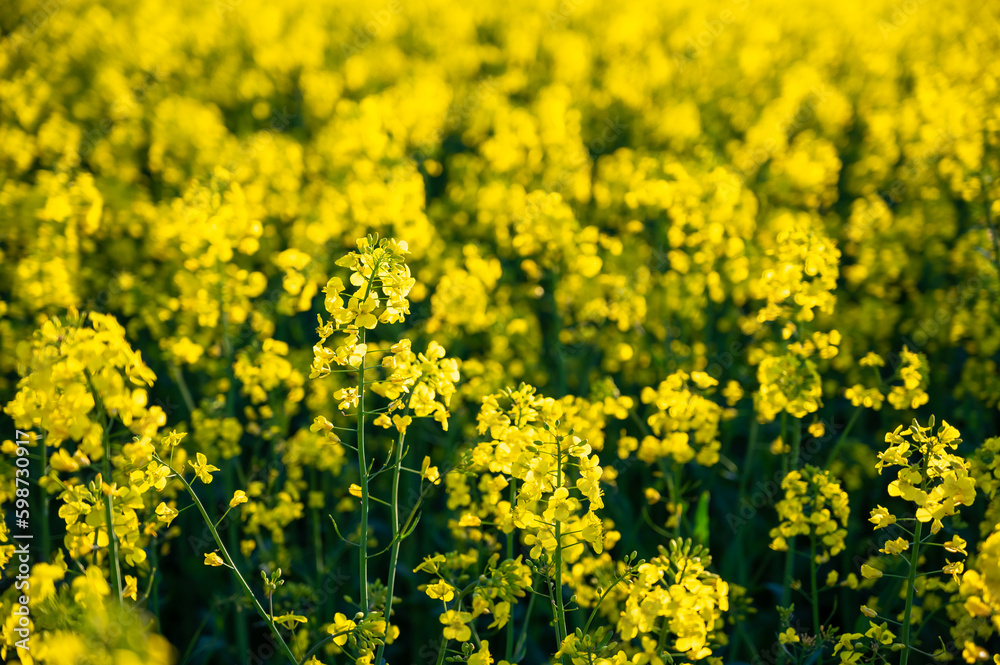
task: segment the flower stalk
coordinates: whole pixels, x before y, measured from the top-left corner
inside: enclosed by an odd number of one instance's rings
[[[239,583],[253,603],[257,612],[267,624],[288,658],[293,665],[298,665],[298,661],[278,630],[272,617],[262,606],[234,563],[219,534],[217,529],[207,513],[205,508],[190,484],[178,471],[158,457],[154,456],[157,461],[167,466],[173,475],[181,481],[200,513],[216,544],[224,562],[234,573]]]

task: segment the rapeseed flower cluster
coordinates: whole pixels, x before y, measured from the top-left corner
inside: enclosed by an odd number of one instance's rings
[[[971,506],[976,496],[976,480],[969,475],[969,462],[952,452],[961,441],[958,430],[944,421],[936,433],[932,433],[934,422],[933,416],[928,426],[920,426],[915,422],[905,431],[901,425],[884,437],[889,446],[878,454],[877,471],[881,474],[884,469],[895,466],[901,467],[896,479],[890,482],[888,490],[890,496],[899,497],[916,505],[916,520],[923,523],[931,522],[931,534],[937,534],[943,527],[942,519],[956,514],[959,506]],[[873,511],[872,520],[879,529],[884,525],[884,512]]]
[[[24,0],[0,8],[0,406],[11,425],[0,437],[0,660],[44,663],[249,662],[267,651],[290,663],[628,663],[780,661],[909,662],[930,658],[1000,663],[995,578],[1000,499],[1000,128],[999,13],[993,3],[880,0],[802,3],[792,12],[779,0],[532,2],[174,0]],[[923,427],[931,407],[955,426]],[[884,441],[886,424],[916,420]],[[31,652],[16,645],[30,627]]]
[[[806,466],[800,471],[792,471],[782,480],[781,487],[785,491],[784,498],[775,505],[781,522],[769,534],[772,539],[771,549],[785,552],[788,548],[788,541],[798,535],[805,535],[816,539],[822,545],[814,555],[816,563],[825,563],[845,549],[846,526],[849,515],[848,497],[839,484],[828,472],[812,466]]]

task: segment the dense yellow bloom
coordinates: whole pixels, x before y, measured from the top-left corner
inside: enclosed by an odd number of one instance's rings
[[[330,374],[331,362],[353,368],[362,364],[368,345],[359,342],[360,329],[374,329],[378,323],[388,324],[403,321],[409,312],[407,296],[415,283],[403,258],[408,251],[407,243],[389,239],[361,238],[356,242],[358,251],[349,253],[337,261],[337,265],[351,269],[348,284],[356,290],[351,291],[340,277],[332,277],[323,289],[326,296],[324,304],[330,319],[325,322],[320,318],[318,332],[321,338],[314,348],[314,359],[310,379]],[[344,336],[340,346],[331,350],[323,345],[334,332],[342,332]],[[340,397],[342,405],[351,402],[344,397]]]
[[[958,506],[972,504],[976,495],[976,482],[969,474],[969,463],[963,458],[951,453],[961,441],[958,430],[943,421],[936,434],[931,434],[934,423],[933,417],[926,428],[913,423],[905,432],[901,426],[884,437],[889,445],[885,451],[879,452],[876,467],[880,475],[884,468],[891,466],[901,466],[897,479],[890,482],[888,490],[891,496],[897,496],[917,504],[916,517],[921,522],[931,522],[931,533],[937,533],[942,527],[942,518],[956,514]],[[885,520],[874,512],[871,520],[879,528]],[[920,461],[915,465],[910,464],[910,457],[918,454]]]
[[[729,609],[728,585],[717,576],[705,570],[711,561],[699,547],[692,548],[691,543],[671,540],[668,549],[660,547],[660,555],[639,566],[636,577],[629,590],[617,626],[622,638],[628,639],[647,634],[658,636],[665,630],[671,636],[674,649],[684,653],[689,659],[700,660],[711,655],[710,639],[722,614]]]
[[[781,356],[768,356],[761,361],[757,369],[757,378],[761,388],[754,394],[754,401],[760,422],[769,422],[784,410],[798,419],[818,410],[822,402],[822,390],[819,376],[814,361],[808,358],[802,358],[792,352]]]
[[[646,436],[639,445],[638,456],[640,460],[651,464],[660,458],[669,457],[680,465],[693,460],[704,466],[711,466],[718,462],[720,444],[718,437],[719,424],[723,414],[723,408],[703,395],[691,389],[686,383],[690,379],[700,392],[712,388],[717,382],[703,373],[674,372],[655,389],[649,387],[642,389],[641,398],[643,403],[655,405],[657,411],[646,419],[655,436]]]
[[[780,551],[788,550],[788,541],[798,535],[816,536],[818,545],[816,556],[816,563],[822,563],[845,549],[846,525],[849,514],[848,496],[827,471],[806,465],[801,471],[788,472],[780,485],[785,492],[784,498],[775,506],[781,521],[779,525],[770,531],[771,548]]]
[[[891,536],[881,550],[892,556],[918,550],[941,575],[917,578],[919,640],[933,645],[942,621],[977,620],[952,637],[967,660],[988,659],[995,524],[1000,523],[1000,439],[980,441],[998,405],[1000,161],[995,3],[880,0],[803,4],[790,12],[781,1],[675,2],[350,2],[24,0],[0,8],[0,382],[14,426],[44,435],[30,444],[30,484],[16,486],[13,442],[0,442],[0,569],[12,573],[14,500],[30,503],[33,535],[42,524],[58,534],[32,572],[33,649],[38,663],[163,664],[173,656],[144,615],[118,612],[110,583],[117,562],[128,598],[174,576],[176,560],[215,545],[182,546],[197,510],[179,519],[181,484],[164,462],[210,484],[223,463],[225,486],[199,487],[208,509],[243,506],[227,525],[250,567],[306,562],[284,604],[318,593],[333,536],[313,529],[330,511],[359,513],[361,495],[373,502],[369,532],[346,536],[382,551],[421,493],[447,512],[414,511],[458,552],[431,585],[492,630],[527,616],[510,608],[535,575],[552,579],[556,552],[580,606],[592,607],[621,569],[609,549],[651,537],[609,520],[622,506],[670,515],[670,528],[705,535],[687,502],[703,491],[715,543],[719,510],[743,510],[744,490],[761,471],[769,501],[777,459],[755,457],[767,442],[782,456],[793,447],[769,422],[783,415],[818,439],[841,436],[842,400],[866,409],[911,410],[939,402],[972,441],[976,459],[960,460],[947,432],[897,431],[877,468],[896,466],[889,507],[905,502],[933,533],[980,493],[983,519],[947,536],[942,553]],[[669,606],[626,645],[596,656],[571,630],[558,649],[576,665],[663,664],[659,646],[697,658],[724,641],[725,626],[707,577],[679,583],[665,575],[645,599]],[[817,534],[827,550],[845,545],[839,486],[823,495],[797,470],[777,532]],[[359,664],[377,661],[372,645],[395,636],[384,596],[385,558],[373,558],[370,602],[340,646]],[[356,409],[366,399],[367,460],[355,460],[356,441],[320,414]],[[869,480],[874,461],[835,459],[830,472],[852,493]],[[836,646],[843,662],[872,659],[856,645],[892,641],[873,626]],[[14,659],[12,597],[0,597],[0,660]],[[634,586],[628,580],[609,591],[597,623],[616,623]],[[537,570],[493,561],[508,537],[533,555]],[[847,448],[866,449],[874,414],[863,412]],[[423,464],[404,463],[397,493],[393,452],[429,452]],[[402,505],[390,521],[377,493],[391,486]],[[300,624],[289,642],[305,654],[316,630]],[[672,466],[685,463],[678,494],[663,505]],[[185,422],[192,436],[159,437],[168,419]],[[492,661],[486,642],[461,656],[475,665]],[[881,505],[869,519],[878,530],[899,524]],[[515,399],[500,389],[524,381],[554,398],[523,390]],[[428,440],[424,417],[451,433]],[[318,313],[318,341],[300,329]],[[468,405],[482,405],[476,439]],[[740,506],[725,503],[737,478]],[[742,430],[756,415],[760,440]]]
[[[486,396],[478,417],[478,428],[481,433],[489,433],[489,440],[479,444],[472,450],[472,463],[484,474],[483,483],[491,483],[494,474],[510,474],[519,481],[515,505],[499,500],[499,485],[494,490],[498,500],[484,503],[480,517],[499,515],[505,532],[515,528],[525,531],[525,543],[531,546],[532,558],[544,551],[551,553],[561,545],[564,549],[564,561],[573,562],[583,554],[583,542],[599,553],[603,549],[604,533],[595,511],[603,508],[602,469],[599,458],[589,443],[569,433],[577,423],[571,404],[538,395],[532,386],[522,385],[517,389]],[[561,535],[557,541],[555,523],[560,523]],[[510,520],[502,514],[510,510]]]
[[[928,368],[926,359],[920,354],[913,353],[904,348],[900,354],[904,365],[899,370],[903,385],[893,387],[887,397],[891,405],[898,410],[909,408],[915,409],[928,402],[929,397],[924,389],[927,384],[927,376]]]
[[[752,285],[754,296],[767,299],[767,305],[757,313],[758,320],[764,322],[783,317],[811,321],[815,315],[813,310],[817,309],[825,313],[832,313],[835,301],[834,291],[839,273],[840,253],[832,240],[823,233],[817,217],[806,213],[793,214],[785,212],[779,215],[772,222],[775,243],[767,252],[769,259],[759,281]]]
[[[980,546],[975,569],[966,570],[962,578],[960,592],[965,599],[964,606],[971,616],[989,618],[997,632],[1000,632],[1000,524]]]
[[[46,445],[58,447],[64,441],[76,441],[86,458],[99,461],[104,455],[101,443],[103,423],[98,422],[96,408],[99,401],[104,411],[140,436],[153,436],[165,422],[163,410],[156,406],[147,407],[146,387],[152,386],[156,376],[142,360],[141,353],[133,350],[125,338],[125,329],[109,314],[91,313],[84,317],[72,310],[65,323],[57,318],[46,318],[31,340],[29,362],[14,399],[4,407],[19,427],[30,429],[38,427],[46,431]]]

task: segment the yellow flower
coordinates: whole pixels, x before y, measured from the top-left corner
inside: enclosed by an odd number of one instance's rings
[[[461,612],[454,610],[447,610],[440,618],[440,622],[444,625],[443,634],[445,638],[456,640],[462,642],[468,641],[471,637],[471,631],[467,624],[472,621],[472,614],[467,612]]]
[[[349,494],[358,498],[363,498],[363,491],[361,486],[357,484],[353,483],[349,487]]]
[[[897,555],[909,549],[910,542],[901,537],[894,540],[887,541],[879,551],[886,554]]]
[[[852,665],[861,659],[862,653],[856,652],[855,647],[860,648],[858,641],[864,636],[860,633],[845,633],[840,636],[838,642],[834,646],[834,655],[840,655],[840,663],[845,664]]]
[[[208,566],[222,566],[226,565],[224,560],[215,552],[204,554],[205,558],[204,564]]]
[[[896,523],[896,518],[892,515],[883,507],[880,504],[877,508],[872,510],[869,520],[871,522],[875,525],[875,529],[885,528]]]
[[[768,533],[772,540],[770,547],[777,551],[787,551],[788,541],[798,535],[818,536],[816,563],[822,563],[845,549],[846,524],[849,514],[848,497],[837,481],[832,478],[829,472],[807,464],[802,470],[789,472],[782,481],[781,487],[785,492],[784,497],[775,507],[782,522]]]
[[[877,612],[866,605],[862,605],[860,609],[862,613],[866,616],[870,618],[877,618]]]
[[[137,578],[131,575],[125,575],[125,587],[122,592],[123,598],[131,598],[134,602],[137,598]]]
[[[160,521],[164,521],[168,527],[170,522],[179,515],[179,511],[172,508],[163,502],[160,502],[155,509],[155,513]]]
[[[965,641],[962,656],[967,663],[974,663],[978,661],[984,661],[989,659],[989,652],[985,649],[970,641]]]
[[[431,460],[429,456],[425,456],[422,462],[420,475],[425,480],[426,480],[432,484],[438,484],[440,480],[440,475],[437,467],[430,465]]]
[[[337,646],[343,646],[347,643],[350,633],[355,629],[357,625],[353,620],[349,620],[343,613],[336,613],[332,624],[327,627],[327,632],[334,636],[333,641]]]
[[[721,393],[726,399],[728,406],[734,406],[744,397],[744,391],[739,382],[731,379]]]
[[[883,572],[867,564],[863,564],[861,568],[861,572],[863,577],[867,579],[877,579],[883,576]]]
[[[210,484],[213,479],[210,474],[220,469],[214,465],[208,464],[206,456],[199,451],[196,455],[196,462],[192,462],[191,465],[197,477],[205,484]]]
[[[864,357],[859,360],[859,364],[864,367],[881,367],[885,365],[885,361],[877,354],[873,352],[868,352]]]
[[[495,662],[489,651],[489,642],[486,640],[482,640],[480,649],[469,657],[468,662],[467,660],[468,665],[491,665]]]
[[[945,574],[952,575],[955,581],[958,581],[958,576],[962,574],[964,570],[964,562],[960,561],[956,562],[949,562],[943,567],[942,572]]]
[[[801,641],[799,636],[793,628],[789,627],[784,632],[779,634],[779,642],[782,644],[786,644],[797,643]]]
[[[405,433],[408,427],[412,422],[412,418],[409,416],[404,416],[394,415],[392,418],[392,423],[400,433]]]
[[[230,500],[229,505],[231,507],[235,507],[238,505],[248,502],[248,499],[245,492],[242,490],[236,490],[232,499]]]
[[[563,522],[569,519],[570,512],[569,491],[564,487],[558,487],[548,502],[548,506],[545,515],[549,517],[550,521]]]
[[[952,553],[958,553],[967,556],[967,552],[965,548],[967,544],[965,540],[956,534],[953,538],[943,544],[945,551]]]
[[[341,411],[357,406],[359,397],[356,387],[347,387],[336,391],[333,395],[335,399],[340,400],[338,407]]]
[[[426,592],[429,597],[443,600],[445,603],[451,601],[455,595],[455,590],[453,586],[442,580],[432,584],[427,585]]]
[[[286,629],[293,630],[298,623],[306,623],[307,621],[306,617],[289,613],[287,613],[282,615],[273,617],[274,623],[284,626]]]
[[[892,643],[895,636],[887,627],[886,622],[878,626],[871,621],[869,630],[864,635],[877,641],[883,645],[888,645]]]

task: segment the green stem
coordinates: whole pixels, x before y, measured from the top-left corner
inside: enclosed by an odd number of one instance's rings
[[[438,665],[443,665],[446,652],[446,648],[448,640],[443,635],[442,638],[441,643],[435,664]]]
[[[505,652],[505,660],[510,662],[513,656],[515,628],[512,615],[509,620],[508,619]],[[513,529],[507,535],[507,559],[514,559],[514,533]],[[516,486],[517,482],[516,478],[512,478],[509,487],[509,500],[512,511],[516,500]]]
[[[755,414],[751,412],[750,421],[750,428],[744,461],[739,480],[739,498],[737,505],[742,506],[745,498],[755,454],[759,432],[759,423]],[[747,557],[742,556],[744,536],[744,532],[747,525],[743,524],[738,527],[735,534],[736,546],[733,550],[736,557],[737,579],[739,586],[747,587]],[[737,631],[732,637],[730,651],[731,657],[737,660],[744,631]],[[727,562],[731,560],[727,555]]]
[[[798,469],[799,455],[801,440],[801,421],[795,419],[792,428],[792,439],[791,450],[788,456],[787,465],[783,465],[784,476]],[[795,550],[795,538],[788,538],[788,549],[786,553],[783,592],[783,605],[787,607],[791,598],[791,583],[794,571],[793,559]],[[786,428],[786,414],[782,413],[782,441],[784,446]]]
[[[625,574],[615,579],[611,586],[602,593],[594,607],[583,629],[583,633],[586,635],[593,620],[596,616],[599,609],[604,599],[619,583],[625,579]]]
[[[845,441],[848,434],[857,420],[863,408],[862,406],[858,406],[855,410],[837,441],[832,449],[824,466],[824,469],[828,469],[830,465],[836,457],[840,449]]]
[[[918,521],[915,528],[915,536],[911,553],[905,605],[902,630],[902,639],[904,647],[901,654],[900,665],[906,665],[911,647],[911,616],[915,587],[915,583],[918,561],[922,527],[922,523]]]
[[[795,419],[792,434],[792,444],[789,471],[799,470],[799,462],[801,442],[801,437],[802,429],[800,420]]]
[[[747,451],[743,461],[743,468],[740,474],[739,500],[736,505],[742,506],[747,493],[747,486],[750,482],[750,474],[755,458],[757,447],[757,439],[760,433],[760,424],[755,413],[751,412],[750,417],[750,433],[747,439]],[[736,529],[736,547],[734,551],[736,555],[736,562],[737,580],[740,586],[747,587],[747,557],[740,555],[743,550],[743,533],[747,525],[745,524]],[[743,636],[743,631],[737,631],[733,637],[731,651],[732,657],[736,659],[740,649],[740,641]]]
[[[236,645],[239,654],[246,654],[250,648],[249,632],[246,618],[244,614],[244,606],[240,603],[232,603],[233,615],[233,625],[236,641]],[[224,463],[223,472],[223,480],[227,497],[232,497],[235,491],[235,481],[233,477],[233,460],[228,460]],[[239,545],[238,523],[226,525],[226,534],[230,550],[240,553]],[[239,591],[238,586],[234,583],[232,592],[238,596]],[[224,520],[230,509],[228,508],[219,523]],[[218,523],[213,527],[218,528]]]
[[[537,594],[533,592],[529,594],[529,599],[524,622],[514,653],[515,660],[519,660],[527,638],[527,633]]]
[[[103,440],[105,452],[105,482],[108,486],[109,492],[105,494],[105,513],[109,542],[109,559],[111,575],[119,605],[123,603],[122,591],[123,587],[120,567],[117,536],[114,529],[113,510],[113,499],[110,491],[112,486],[111,448],[110,439],[111,419],[109,418],[103,434]],[[101,408],[102,414],[104,410],[103,402]]]
[[[161,631],[159,600],[158,587],[159,589],[158,573],[159,569],[158,554],[158,544],[154,538],[150,546],[150,554],[151,574],[149,598],[149,602],[146,607],[153,612],[155,630]]]
[[[561,523],[557,521],[555,527],[555,538],[558,544],[554,556],[555,593],[558,612],[557,619],[557,629],[559,637],[560,645],[567,635],[565,610],[562,589],[562,577],[561,573],[562,561],[561,532]]]
[[[325,645],[337,637],[349,634],[351,630],[348,630],[330,634],[326,636],[307,651],[299,662],[299,665],[305,665],[306,662]]]
[[[816,535],[813,529],[810,534],[810,571],[812,610],[814,628],[814,632],[818,640],[821,633],[820,627],[819,610],[819,604],[817,578],[816,551]],[[820,650],[818,660],[819,665],[823,663],[822,645],[820,645]]]
[[[231,418],[236,415],[237,384],[234,361],[236,351],[228,334],[229,319],[225,299],[225,281],[221,262],[219,266],[220,282],[219,294],[220,326],[219,332],[226,363],[226,374],[228,381],[228,388],[225,404],[227,416]],[[233,623],[237,652],[241,656],[250,652],[250,642],[248,626],[243,614],[243,607],[235,602],[232,606]],[[235,489],[234,471],[242,477],[242,470],[238,462],[239,450],[237,447],[236,460],[225,459],[223,469],[223,482],[227,496],[233,496]],[[189,411],[193,414],[193,401],[188,390],[180,366],[176,366],[176,378]],[[231,526],[226,532],[231,550],[239,553],[238,530]],[[233,589],[234,595],[238,595],[238,589],[234,582]]]
[[[997,270],[1000,271],[1000,233],[992,220],[991,209],[991,203],[987,194],[985,197],[985,216],[988,228],[993,241],[995,255],[993,262]],[[986,190],[984,187],[984,194],[986,194]]]
[[[791,599],[791,583],[794,570],[793,566],[794,562],[795,540],[793,536],[787,539],[787,548],[784,565],[782,589],[782,607],[789,607]],[[782,452],[781,457],[782,483],[790,470],[790,454],[784,453],[784,447],[787,443],[787,412],[782,412],[781,423],[781,440]],[[779,654],[778,665],[783,665],[786,661],[786,654],[783,649]]]
[[[362,494],[361,519],[359,541],[359,578],[361,611],[367,614],[369,607],[367,579],[367,553],[369,505],[369,482],[365,447],[364,428],[365,424],[364,417],[365,401],[364,396],[365,357],[362,356],[360,363],[357,388],[358,396],[357,419],[357,445],[359,468]],[[366,329],[360,328],[360,344],[365,344]]]
[[[390,551],[389,567],[384,617],[386,628],[386,636],[388,637],[391,625],[390,620],[391,609],[393,601],[394,584],[400,544],[402,539],[399,535],[398,495],[405,437],[405,432],[401,432],[396,446],[392,484],[391,505],[392,536],[393,540]],[[382,665],[382,658],[385,646],[384,640],[378,648],[375,660],[375,665]]]
[[[309,660],[311,656],[319,651],[323,646],[331,641],[335,638],[335,634],[330,634],[321,640],[308,651],[306,653],[301,660],[299,665],[304,665]]]
[[[316,573],[317,579],[321,579],[325,571],[322,536],[320,520],[321,520],[319,508],[314,506],[310,510],[313,524],[313,534],[314,554]],[[314,491],[320,491],[319,482],[317,471],[315,466],[310,467],[310,488]]]
[[[182,398],[190,414],[193,414],[195,410],[195,405],[190,391],[186,383],[183,372],[179,366],[175,364],[171,364],[169,370],[171,375],[177,384],[182,396]]]
[[[665,616],[662,620],[661,629],[659,635],[656,650],[657,654],[662,653],[669,630],[669,622]]]
[[[182,483],[198,509],[206,525],[210,530],[225,563],[231,568],[245,592],[252,601],[258,613],[265,621],[283,648],[292,665],[298,665],[298,661],[276,627],[271,616],[266,612],[257,599],[255,595],[235,565],[218,532],[200,500],[187,480],[171,466],[167,465],[170,470]],[[157,458],[160,463],[167,464],[161,459]]]
[[[794,538],[789,538],[787,544],[788,548],[786,552],[785,563],[783,577],[782,600],[782,607],[788,607],[791,596],[791,591],[790,586],[793,568]],[[787,441],[787,412],[783,412],[781,419],[781,445],[783,449]],[[782,451],[781,459],[782,477],[782,482],[789,472],[789,456]],[[778,662],[784,662],[783,653]]]
[[[39,482],[45,475],[47,455],[46,443],[44,437],[37,437],[36,441],[39,449],[39,454],[36,461],[37,465],[35,472],[35,482],[36,514],[40,515],[41,560],[45,562],[49,561],[51,549],[51,535],[49,527],[49,504],[48,495]]]
[[[680,476],[680,465],[675,461],[672,462],[672,472],[670,478],[670,489],[672,508],[672,516],[671,518],[674,522],[673,533],[675,538],[680,538],[680,532],[681,520],[683,513],[683,507],[681,507]]]
[[[562,590],[562,557],[561,522],[556,518],[555,527],[555,538],[557,545],[555,550],[554,559],[555,592],[557,608],[557,631],[560,648],[567,635],[566,616]],[[562,458],[560,441],[557,434],[556,438],[557,456],[556,473],[557,477],[556,488],[562,487],[562,474],[561,470]],[[562,661],[568,664],[568,658],[564,654]]]

